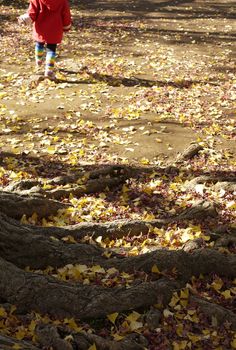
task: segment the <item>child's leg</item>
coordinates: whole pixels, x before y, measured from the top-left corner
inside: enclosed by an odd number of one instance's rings
[[[46,63],[45,72],[45,76],[52,77],[54,76],[54,67],[55,63],[56,53],[57,44],[47,44],[46,51]]]
[[[44,43],[38,42],[36,42],[35,45],[35,57],[36,67],[37,67],[41,66],[43,62],[44,48]]]

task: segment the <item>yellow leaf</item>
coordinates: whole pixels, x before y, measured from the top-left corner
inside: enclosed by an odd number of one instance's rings
[[[26,332],[24,328],[22,327],[20,327],[15,334],[15,336],[17,340],[21,340],[26,336]]]
[[[132,321],[131,323],[130,321],[130,327],[131,331],[134,331],[143,327],[143,323],[141,322],[136,321]]]
[[[88,350],[97,350],[97,348],[95,344],[95,343],[89,347]]]
[[[183,333],[183,328],[184,328],[182,323],[178,324],[176,328],[176,332],[179,337],[182,337]]]
[[[119,314],[119,313],[116,312],[108,315],[107,316],[107,317],[110,321],[111,322],[114,324],[115,324],[116,319]]]
[[[149,195],[151,195],[153,193],[153,189],[147,186],[146,185],[143,189],[143,193],[144,192]]]
[[[110,258],[112,254],[112,252],[106,251],[101,255],[107,258]]]
[[[236,336],[231,343],[232,349],[236,349]]]
[[[20,221],[21,224],[28,224],[28,222],[27,218],[25,214],[24,213]]]
[[[150,221],[155,219],[156,218],[154,214],[151,214],[147,213],[144,218],[145,221]]]
[[[130,255],[138,255],[139,253],[139,249],[137,247],[133,247],[129,252]]]
[[[75,321],[74,318],[66,319],[68,318],[64,319],[64,323],[68,324],[68,326],[77,332],[81,332],[82,328],[83,327],[79,327]]]
[[[201,336],[199,336],[192,334],[187,334],[188,338],[192,341],[191,342],[195,343],[199,341],[200,339],[201,341]]]
[[[216,279],[212,282],[211,286],[214,290],[218,291],[222,288],[223,284],[223,282],[221,278],[218,278]]]
[[[184,341],[177,342],[173,342],[173,350],[184,350],[186,347],[188,342],[184,340]]]
[[[154,273],[160,274],[161,273],[156,264],[152,266],[151,272]]]
[[[122,187],[122,192],[124,193],[129,192],[129,187],[128,189],[127,185],[124,184]]]
[[[12,305],[10,309],[10,314],[13,314],[16,309],[17,309],[15,305]]]
[[[199,323],[199,319],[196,313],[194,314],[192,314],[188,312],[188,313],[184,318],[184,319],[189,320],[194,323]]]
[[[112,335],[114,340],[119,341],[123,339],[125,337],[118,334],[119,333],[115,333]]]
[[[236,202],[235,201],[231,201],[226,205],[228,209],[235,210],[236,210]]]
[[[36,214],[35,211],[31,217],[31,219],[35,224],[37,222],[38,218],[37,212]]]
[[[35,320],[32,320],[28,327],[28,329],[31,331],[29,332],[34,332],[35,329],[37,324]]]
[[[166,309],[164,309],[163,314],[165,318],[168,318],[169,316],[173,316],[173,314],[170,310]]]
[[[173,295],[169,304],[169,306],[173,307],[176,306],[179,301],[179,298],[176,292],[174,293],[173,294]]]
[[[105,272],[104,267],[103,269],[100,265],[96,265],[92,267],[91,270],[92,272],[96,273],[100,273],[104,274]]]
[[[175,183],[171,183],[170,185],[170,189],[174,191],[177,191],[178,189],[178,185]]]
[[[18,350],[22,349],[21,345],[15,343],[12,348],[12,349],[17,350]]]
[[[180,299],[188,299],[189,297],[189,291],[187,288],[183,290],[181,290],[180,295]]]
[[[193,233],[188,230],[190,229],[186,229],[182,235],[181,238],[181,242],[184,243],[188,241],[188,240],[192,240],[194,239],[194,235],[192,234]]]
[[[186,307],[187,307],[188,303],[188,300],[186,299],[180,299],[180,302],[181,306]]]
[[[62,239],[64,242],[73,243],[77,243],[74,237],[70,235],[67,236],[62,238]]]
[[[202,238],[206,241],[208,241],[212,238],[210,236],[202,235]]]
[[[127,315],[126,320],[131,321],[129,322],[136,321],[140,318],[141,314],[138,314],[140,313],[133,311],[135,312],[132,312],[128,317]]]
[[[4,308],[2,307],[0,307],[0,317],[7,317],[7,314]]]
[[[63,339],[66,340],[68,342],[72,342],[74,339],[72,335],[70,335],[72,334],[68,335]]]
[[[56,150],[57,149],[53,146],[48,146],[47,148],[47,152],[50,154],[55,154]]]
[[[221,296],[222,295],[226,298],[224,299],[228,299],[232,298],[232,296],[230,290],[226,290],[223,292],[221,292]]]
[[[150,162],[148,159],[144,158],[143,157],[140,161],[140,163],[144,165],[148,165]]]

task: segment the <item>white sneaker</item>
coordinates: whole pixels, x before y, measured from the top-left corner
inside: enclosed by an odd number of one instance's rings
[[[54,71],[46,71],[44,76],[46,76],[44,77],[52,81],[56,81],[57,79]]]

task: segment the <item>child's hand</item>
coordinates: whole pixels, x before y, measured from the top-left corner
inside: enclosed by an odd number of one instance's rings
[[[32,23],[32,21],[29,15],[27,14],[28,13],[24,14],[19,17],[18,18],[18,23],[20,24],[27,25]]]
[[[71,28],[71,24],[67,25],[69,26],[64,26],[63,28],[63,32],[68,32]]]

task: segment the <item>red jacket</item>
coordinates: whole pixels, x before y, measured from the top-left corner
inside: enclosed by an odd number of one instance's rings
[[[56,44],[61,42],[63,35],[63,31],[69,30],[71,26],[71,17],[69,5],[68,0],[30,0],[30,4],[27,12],[33,22],[33,37],[35,41],[41,42],[45,42],[51,44]]]

